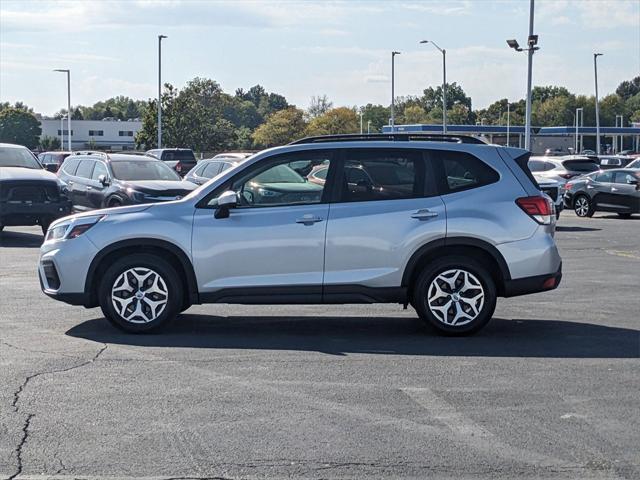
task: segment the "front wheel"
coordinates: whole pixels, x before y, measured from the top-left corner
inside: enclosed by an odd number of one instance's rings
[[[577,196],[574,202],[574,211],[578,217],[590,217],[594,215],[594,210],[591,201],[586,195],[582,194]]]
[[[496,285],[486,267],[467,257],[452,256],[439,259],[426,266],[419,276],[414,286],[412,302],[422,320],[433,327],[439,332],[448,335],[467,335],[477,332],[487,324],[492,317],[496,304]]]
[[[165,325],[175,318],[183,305],[183,287],[178,274],[171,264],[156,255],[146,254],[131,254],[117,260],[106,270],[99,287],[99,299],[101,308],[107,320],[120,329],[134,333],[151,331]]]

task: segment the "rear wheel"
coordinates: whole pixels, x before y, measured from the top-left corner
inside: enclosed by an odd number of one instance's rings
[[[485,266],[469,258],[460,256],[452,256],[439,259],[426,266],[419,276],[413,288],[412,302],[422,320],[441,333],[448,335],[467,335],[477,332],[487,324],[492,317],[496,304],[496,290],[495,283]]]
[[[165,325],[175,318],[183,304],[183,287],[178,274],[170,264],[158,256],[149,254],[132,254],[119,259],[108,268],[103,277],[99,287],[99,300],[101,308],[107,320],[120,329],[133,333],[150,331]]]
[[[575,199],[574,204],[574,211],[578,217],[589,217],[593,216],[594,212],[593,206],[588,196],[583,194],[579,194]]]

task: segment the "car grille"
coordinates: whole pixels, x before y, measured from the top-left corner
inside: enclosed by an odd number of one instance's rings
[[[542,191],[550,197],[555,201],[557,200],[558,196],[558,187],[544,187],[543,186]]]
[[[59,189],[56,183],[50,182],[2,182],[2,198],[9,202],[18,202],[22,203],[27,202],[40,203],[57,202],[59,199]]]

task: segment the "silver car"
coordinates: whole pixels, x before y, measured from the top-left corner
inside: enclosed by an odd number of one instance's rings
[[[528,164],[529,168],[536,176],[550,179],[558,182],[563,186],[569,179],[599,170],[599,166],[594,159],[585,156],[571,155],[565,155],[567,156],[549,157],[545,156],[541,157],[530,157]]]
[[[193,304],[208,303],[255,304],[334,304],[387,302],[413,306],[425,322],[444,334],[461,335],[478,331],[491,319],[498,298],[556,289],[561,280],[561,260],[554,241],[555,211],[550,198],[540,192],[527,166],[528,151],[489,145],[474,137],[395,134],[387,135],[316,137],[260,152],[233,169],[227,170],[183,199],[167,203],[106,209],[67,217],[52,224],[41,248],[39,275],[44,293],[55,299],[87,307],[100,306],[107,320],[129,332],[149,331],[164,325]],[[310,182],[306,176],[320,165],[329,165],[325,183]]]

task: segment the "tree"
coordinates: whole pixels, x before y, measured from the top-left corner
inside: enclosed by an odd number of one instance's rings
[[[253,134],[253,140],[255,145],[261,147],[268,147],[286,144],[303,136],[306,126],[303,111],[294,107],[278,111],[269,116],[265,122],[257,128]]]
[[[327,95],[320,96],[312,96],[311,99],[309,108],[307,110],[307,114],[311,120],[312,119],[324,114],[333,107],[333,103],[328,99]]]
[[[361,107],[360,111],[363,115],[363,124],[366,132],[368,122],[370,122],[370,133],[377,133],[381,132],[383,126],[388,124],[390,116],[390,109],[382,105],[374,105],[369,103],[365,106]]]
[[[73,111],[71,117],[72,120],[83,120],[84,118],[82,113],[79,107],[76,107]]]
[[[313,119],[309,123],[305,131],[305,135],[309,136],[356,133],[359,132],[359,121],[358,116],[353,109],[345,107],[340,107],[328,111],[324,114]]]
[[[467,96],[462,87],[455,82],[451,84],[446,83],[447,111],[455,105],[460,104],[466,106],[470,112],[471,111],[472,105],[471,98]],[[428,112],[435,108],[442,108],[442,87],[439,86],[434,89],[433,87],[429,87],[423,91],[423,95],[419,100],[423,107]]]
[[[59,138],[46,135],[40,138],[39,146],[40,150],[45,151],[52,151],[57,150],[61,148],[61,143]]]
[[[550,99],[558,97],[570,97],[571,93],[564,87],[550,86],[534,86],[532,90],[532,102],[538,101],[540,102],[544,102]]]
[[[30,110],[20,103],[18,103],[13,107],[3,108],[0,112],[0,142],[12,143],[22,145],[30,149],[35,149],[39,144],[39,138],[41,134],[41,129],[40,122]]]
[[[617,88],[615,93],[621,97],[626,101],[639,93],[640,93],[640,76],[638,76],[629,81],[623,81]]]
[[[410,105],[405,108],[403,114],[398,123],[409,124],[422,124],[428,122],[427,113],[422,106],[418,105]]]

